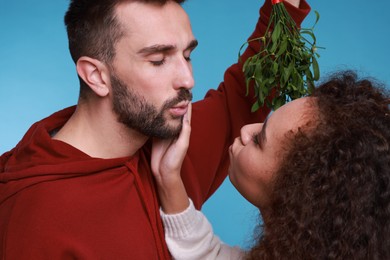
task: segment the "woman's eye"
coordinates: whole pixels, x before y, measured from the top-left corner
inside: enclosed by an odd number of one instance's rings
[[[258,145],[259,145],[258,133],[254,133],[256,134],[253,134],[252,138],[254,143]]]
[[[254,143],[260,147],[260,149],[263,149],[263,139],[261,137],[261,133],[260,135],[261,131],[260,133],[255,133],[252,138]]]
[[[185,57],[185,58],[189,63],[191,61],[191,57]]]

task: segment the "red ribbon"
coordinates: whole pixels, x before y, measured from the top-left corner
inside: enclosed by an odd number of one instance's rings
[[[272,3],[273,5],[283,2],[283,0],[272,0]]]

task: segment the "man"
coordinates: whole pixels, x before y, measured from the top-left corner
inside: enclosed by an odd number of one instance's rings
[[[150,138],[174,138],[181,130],[182,120],[191,99],[191,90],[194,84],[190,56],[197,43],[192,33],[188,17],[180,5],[181,1],[144,1],[73,0],[65,17],[68,34],[70,51],[80,79],[80,96],[77,106],[62,110],[33,125],[15,148],[0,157],[0,219],[1,257],[13,259],[51,259],[66,258],[91,259],[169,259],[170,255],[165,244],[163,229],[159,215],[159,203],[150,167]],[[245,84],[240,63],[227,70],[224,81],[217,90],[210,90],[203,101],[193,104],[192,137],[189,150],[183,165],[183,179],[189,194],[198,210],[223,181],[227,174],[228,158],[228,147],[243,125],[265,119],[269,111],[264,109],[256,113],[250,113],[253,94],[246,95]],[[263,18],[259,23],[252,37],[258,37],[265,29],[272,4],[267,1],[261,12]],[[299,24],[309,10],[308,4],[302,2],[299,9],[286,4]],[[254,41],[243,55],[243,60],[254,54],[259,47]],[[291,0],[297,7],[300,1]]]

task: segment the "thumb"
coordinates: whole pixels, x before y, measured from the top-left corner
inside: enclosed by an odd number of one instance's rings
[[[190,103],[188,106],[187,113],[184,115],[183,120],[182,129],[177,140],[176,141],[177,146],[180,147],[181,147],[183,155],[184,154],[185,154],[188,148],[190,138],[191,128],[192,105],[191,103]]]

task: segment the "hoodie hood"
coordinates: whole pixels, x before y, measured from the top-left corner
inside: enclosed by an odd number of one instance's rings
[[[62,127],[74,112],[76,107],[74,106],[55,113],[52,115],[32,125],[25,135],[15,148],[10,151],[3,154],[0,158],[0,204],[10,197],[16,194],[20,191],[33,185],[43,182],[92,174],[120,166],[129,161],[130,157],[113,159],[107,159],[93,158],[73,147],[61,141],[52,139],[50,133]],[[130,159],[133,165],[138,165],[138,153]]]

